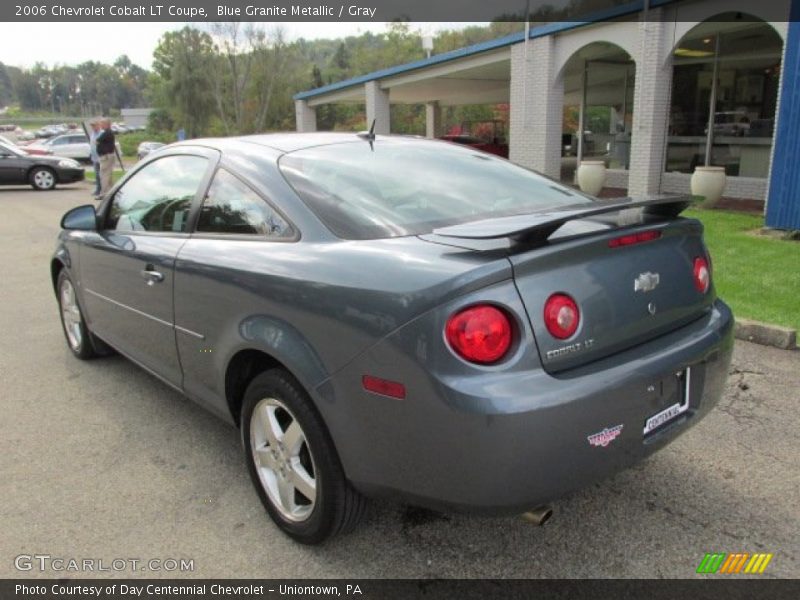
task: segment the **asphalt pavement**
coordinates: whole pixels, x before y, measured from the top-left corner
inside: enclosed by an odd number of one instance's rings
[[[70,207],[91,202],[90,185],[83,183],[42,193],[26,188],[0,188],[0,254],[3,263],[0,290],[0,371],[3,413],[0,433],[0,577],[119,576],[123,577],[362,578],[459,578],[692,577],[706,552],[758,552],[775,554],[762,577],[797,577],[800,570],[800,354],[738,341],[726,393],[716,410],[672,445],[631,470],[553,503],[554,515],[544,527],[535,527],[518,517],[491,518],[429,512],[387,502],[372,502],[358,531],[315,548],[300,546],[282,535],[268,519],[249,481],[237,432],[121,357],[81,362],[66,349],[49,275],[49,264],[61,215]],[[136,560],[120,571],[76,573],[52,570],[52,559],[92,560],[108,568],[115,559]],[[190,572],[168,571],[170,559],[192,561]],[[151,558],[162,561],[160,571],[141,570]],[[51,559],[17,559],[37,555]]]

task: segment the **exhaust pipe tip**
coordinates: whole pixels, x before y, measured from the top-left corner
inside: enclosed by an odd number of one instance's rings
[[[526,512],[522,514],[523,519],[532,524],[538,526],[542,526],[551,518],[553,511],[551,507],[546,505],[538,507]]]

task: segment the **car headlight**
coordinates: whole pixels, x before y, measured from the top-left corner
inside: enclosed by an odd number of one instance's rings
[[[58,162],[58,166],[62,168],[70,168],[74,169],[76,168],[80,168],[80,164],[76,161],[71,159],[63,159]]]

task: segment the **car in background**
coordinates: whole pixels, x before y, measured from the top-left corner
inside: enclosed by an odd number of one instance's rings
[[[91,160],[91,154],[89,141],[85,134],[81,132],[79,133],[70,133],[53,137],[43,141],[36,142],[25,147],[25,151],[33,155],[55,155],[70,158],[81,161],[88,162]]]
[[[143,141],[138,145],[137,150],[137,156],[139,160],[143,159],[144,157],[158,149],[164,147],[166,144],[160,142],[150,141]]]
[[[75,132],[54,137],[43,141],[35,142],[24,147],[25,151],[33,155],[55,155],[70,158],[84,162],[91,162],[91,152],[89,140],[84,133]],[[117,152],[121,154],[121,148],[119,142],[116,142]]]
[[[8,138],[2,135],[0,135],[0,143],[14,147],[18,147],[18,145],[14,142]]]
[[[36,139],[35,133],[29,130],[17,130],[15,134],[17,141],[23,141],[27,142],[32,141]]]
[[[352,528],[363,512],[365,495],[388,495],[430,508],[455,507],[495,512],[524,512],[632,465],[670,443],[711,411],[724,391],[733,349],[733,315],[715,293],[701,222],[679,216],[691,203],[690,196],[596,199],[501,158],[450,143],[398,136],[315,133],[196,140],[168,145],[136,165],[105,196],[99,207],[84,204],[66,213],[49,270],[68,350],[81,360],[116,350],[240,429],[246,463],[260,500],[280,530],[308,545]],[[675,472],[694,474],[691,457],[678,450],[670,456]],[[681,493],[684,503],[698,502],[688,481]],[[615,488],[637,477],[618,478]]]
[[[73,159],[55,156],[34,156],[26,154],[21,148],[0,142],[0,185],[31,185],[35,190],[44,191],[53,189],[59,184],[73,183],[83,180],[85,176],[85,171],[78,162]]]
[[[715,113],[713,131],[715,135],[722,136],[743,136],[747,135],[750,127],[750,120],[746,111],[722,111]],[[707,135],[708,129],[706,126],[705,132]]]
[[[452,128],[449,133],[439,137],[441,140],[468,146],[479,150],[505,158],[509,157],[509,147],[505,135],[505,123],[500,120],[489,120],[487,121],[464,121],[458,126]]]

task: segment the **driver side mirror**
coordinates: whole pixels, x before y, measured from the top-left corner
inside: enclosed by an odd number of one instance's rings
[[[61,228],[67,230],[92,231],[97,231],[97,217],[94,205],[83,205],[72,209],[65,213],[61,220]]]

